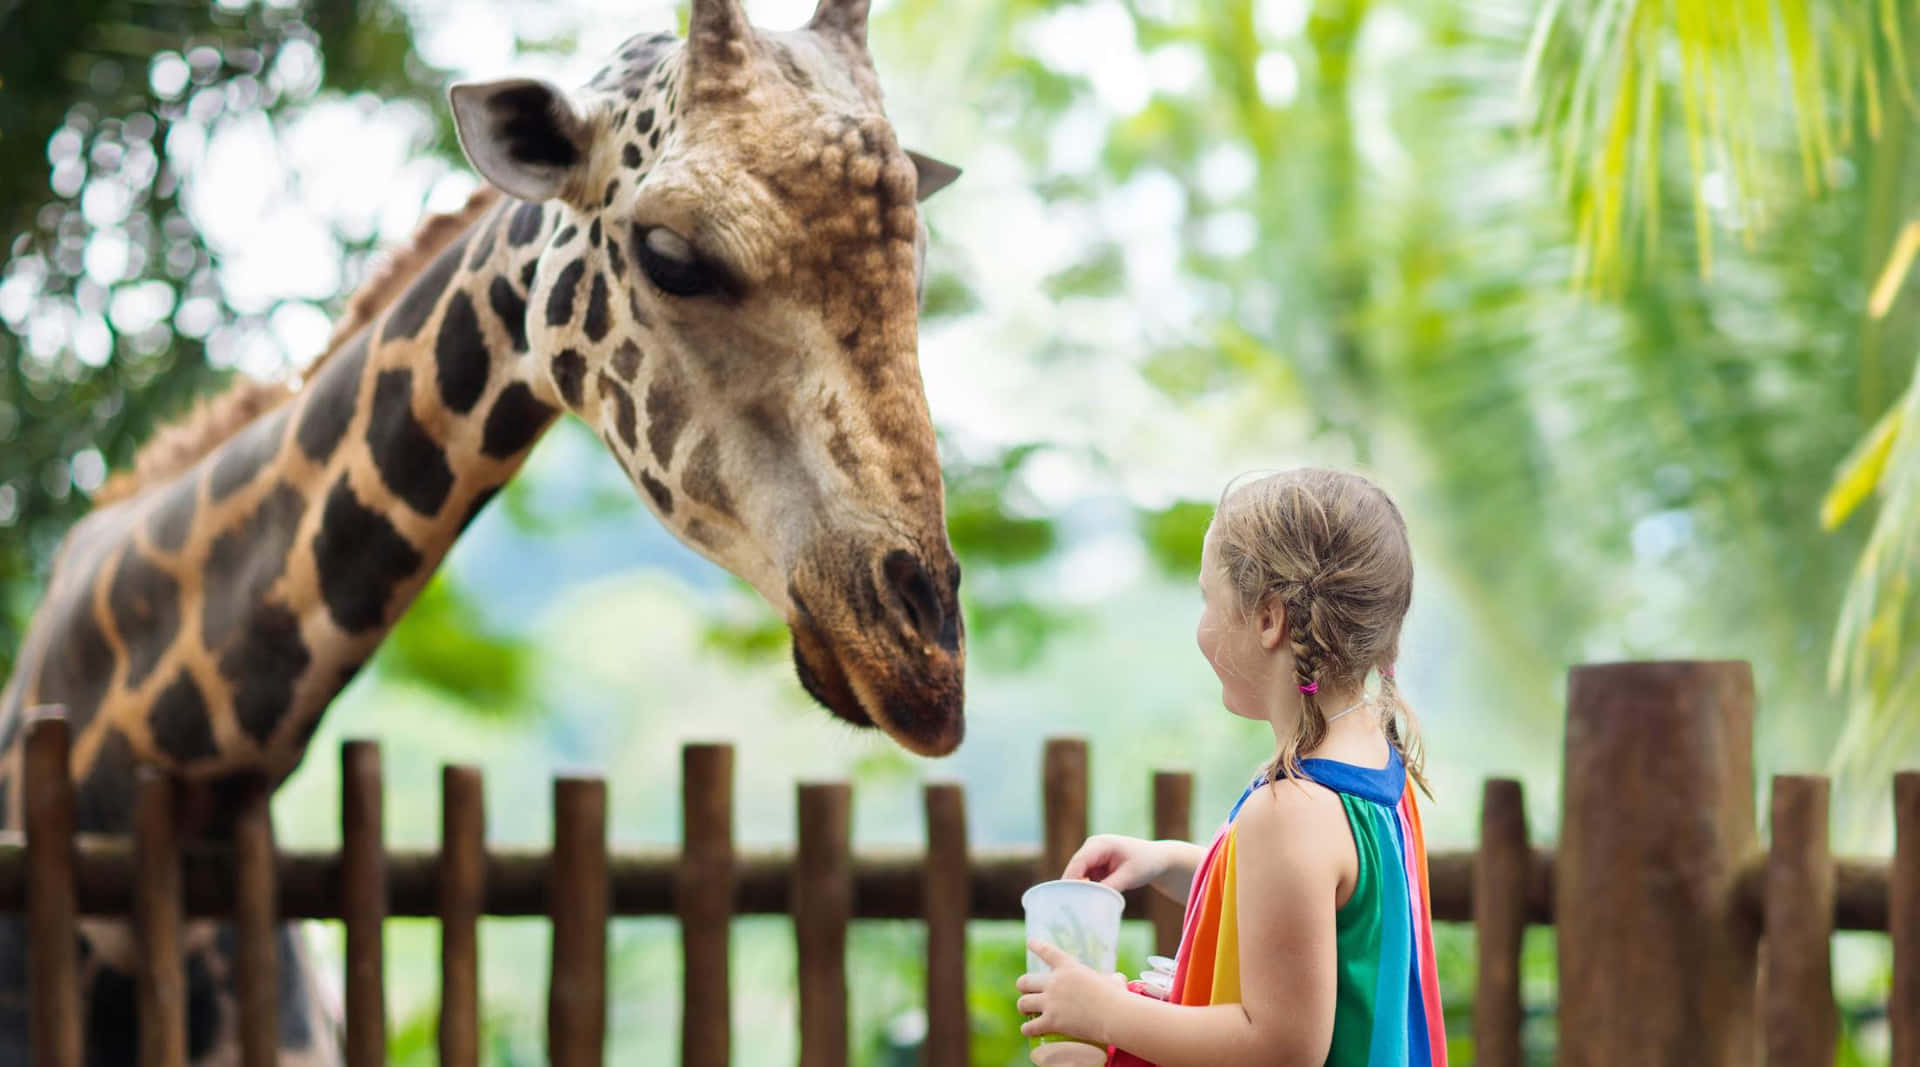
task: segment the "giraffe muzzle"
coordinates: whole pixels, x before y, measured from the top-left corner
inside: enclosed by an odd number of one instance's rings
[[[797,574],[789,589],[796,672],[804,688],[834,715],[857,726],[880,729],[905,748],[920,755],[941,756],[956,750],[964,734],[964,628],[957,595],[959,569],[949,553],[932,569],[915,552],[895,548],[877,561],[851,565],[851,581],[809,581]]]

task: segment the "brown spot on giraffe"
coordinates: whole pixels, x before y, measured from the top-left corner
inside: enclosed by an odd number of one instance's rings
[[[186,783],[197,827],[220,833],[219,809],[238,781],[280,782],[299,761],[325,706],[385,637],[486,499],[515,473],[544,428],[562,409],[590,421],[671,532],[754,586],[791,628],[799,681],[833,713],[927,755],[950,752],[962,737],[964,649],[934,438],[917,366],[918,199],[945,181],[940,169],[895,142],[864,45],[864,4],[827,0],[806,29],[774,35],[750,28],[736,0],[695,0],[687,43],[649,36],[579,94],[525,79],[456,87],[451,97],[463,149],[489,185],[459,212],[430,220],[355,296],[299,391],[244,383],[156,441],[68,537],[0,704],[0,744],[15,752],[26,707],[63,702],[76,728],[74,775],[89,823],[124,830],[134,767],[162,766]],[[215,926],[194,923],[189,967],[196,1061],[222,1062],[232,975]],[[104,1054],[126,1037],[124,925],[89,927],[89,1041]],[[288,968],[282,1046],[321,1063],[335,1058],[330,1029],[317,1024],[306,971]],[[7,977],[22,963],[0,923],[0,1004],[25,989]],[[851,463],[882,474],[850,487],[842,469]],[[837,399],[839,419],[820,418],[822,398]],[[13,1034],[0,1012],[0,1053]]]

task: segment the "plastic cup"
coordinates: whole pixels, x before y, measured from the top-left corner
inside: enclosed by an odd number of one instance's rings
[[[1124,898],[1118,891],[1095,882],[1080,880],[1054,880],[1032,886],[1022,896],[1027,939],[1049,942],[1103,975],[1115,971]],[[1042,1067],[1096,1067],[1105,1063],[1107,1050],[1066,1035],[1046,1034],[1030,1038],[1030,1061]],[[1046,973],[1050,968],[1029,949],[1026,962],[1030,973]]]

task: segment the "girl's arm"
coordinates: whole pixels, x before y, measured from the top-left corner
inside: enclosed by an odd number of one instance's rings
[[[1334,1011],[1336,954],[1335,911],[1344,872],[1354,864],[1350,833],[1338,797],[1321,787],[1289,782],[1263,789],[1245,807],[1236,823],[1239,945],[1242,1004],[1199,1007],[1173,1005],[1126,992],[1120,985],[1056,952],[1046,953],[1054,973],[1022,978],[1020,1009],[1042,1013],[1022,1027],[1029,1034],[1059,1032],[1112,1044],[1165,1067],[1225,1067],[1323,1063],[1330,1046]]]
[[[1153,841],[1122,835],[1101,834],[1088,838],[1070,859],[1062,875],[1065,879],[1090,879],[1124,892],[1142,885],[1150,885],[1178,903],[1186,900],[1195,868],[1204,858],[1204,850],[1186,841],[1171,840]]]
[[[1155,847],[1161,850],[1164,857],[1164,868],[1150,883],[1155,889],[1175,902],[1183,904],[1187,901],[1195,871],[1205,856],[1205,850],[1199,845],[1186,841],[1169,839],[1151,842]]]

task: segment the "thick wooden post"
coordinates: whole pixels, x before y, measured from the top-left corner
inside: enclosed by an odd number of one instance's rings
[[[726,1067],[730,1062],[729,946],[736,877],[732,830],[733,749],[727,744],[690,744],[683,748],[683,822],[682,853],[675,880],[676,908],[680,920],[683,958],[683,1005],[681,1031],[681,1062],[686,1067]]]
[[[31,1002],[27,1033],[34,1067],[79,1067],[83,1050],[77,953],[74,840],[75,806],[70,772],[70,731],[61,708],[37,709],[26,726],[23,793],[26,837],[28,959]]]
[[[478,922],[485,898],[485,807],[482,771],[472,766],[446,766],[442,774],[443,815],[439,881],[442,994],[438,1031],[441,1067],[480,1067],[480,1030]]]
[[[277,1062],[280,1025],[278,1012],[279,968],[285,963],[278,958],[276,856],[270,812],[271,791],[264,779],[254,778],[238,789],[234,825],[234,917],[238,946],[234,964],[239,1005],[240,1067],[273,1067]]]
[[[1060,879],[1067,863],[1088,835],[1088,799],[1089,783],[1087,742],[1081,738],[1052,738],[1045,741],[1042,783],[1044,830],[1044,850],[1040,880]]]
[[[1765,871],[1763,1014],[1767,1065],[1771,1067],[1830,1067],[1834,1063],[1838,1023],[1832,984],[1831,941],[1833,935],[1835,870],[1829,847],[1829,784],[1825,778],[1809,776],[1776,776],[1772,784],[1769,851]]]
[[[1152,775],[1153,813],[1153,836],[1158,839],[1190,840],[1192,836],[1191,812],[1192,778],[1191,773],[1160,771]],[[1156,952],[1171,957],[1177,952],[1182,932],[1184,906],[1149,888],[1146,893],[1148,915],[1154,927]]]
[[[1751,669],[1743,662],[1664,662],[1575,667],[1569,685],[1561,843],[1555,878],[1559,956],[1559,1048],[1562,1067],[1663,1067],[1749,1067],[1759,1056],[1754,1023],[1757,932],[1736,912],[1736,876],[1757,853],[1751,750],[1753,687]]]
[[[798,853],[795,860],[792,906],[796,936],[800,1017],[800,1064],[804,1067],[844,1067],[849,1061],[846,937],[853,908],[853,884],[851,860],[851,787],[842,783],[802,784],[798,788]]]
[[[1532,859],[1521,782],[1509,779],[1494,779],[1484,782],[1480,837],[1473,870],[1473,911],[1478,961],[1473,1025],[1476,1067],[1522,1067],[1521,1031],[1524,1017],[1520,980],[1520,964],[1526,921],[1527,895]]]
[[[180,862],[173,804],[174,780],[151,768],[143,768],[138,775],[135,811],[135,942],[138,955],[136,979],[141,1067],[188,1067],[187,998],[182,940],[182,899]]]
[[[969,1021],[966,994],[966,924],[972,906],[964,791],[959,784],[941,783],[924,786],[928,855],[923,877],[925,919],[927,927],[927,1008],[926,1067],[965,1067],[970,1061]]]
[[[554,849],[549,890],[553,943],[548,1008],[548,1050],[552,1067],[598,1067],[603,1064],[606,1017],[607,927],[610,901],[606,812],[607,798],[605,782],[597,778],[560,778],[554,782]]]

